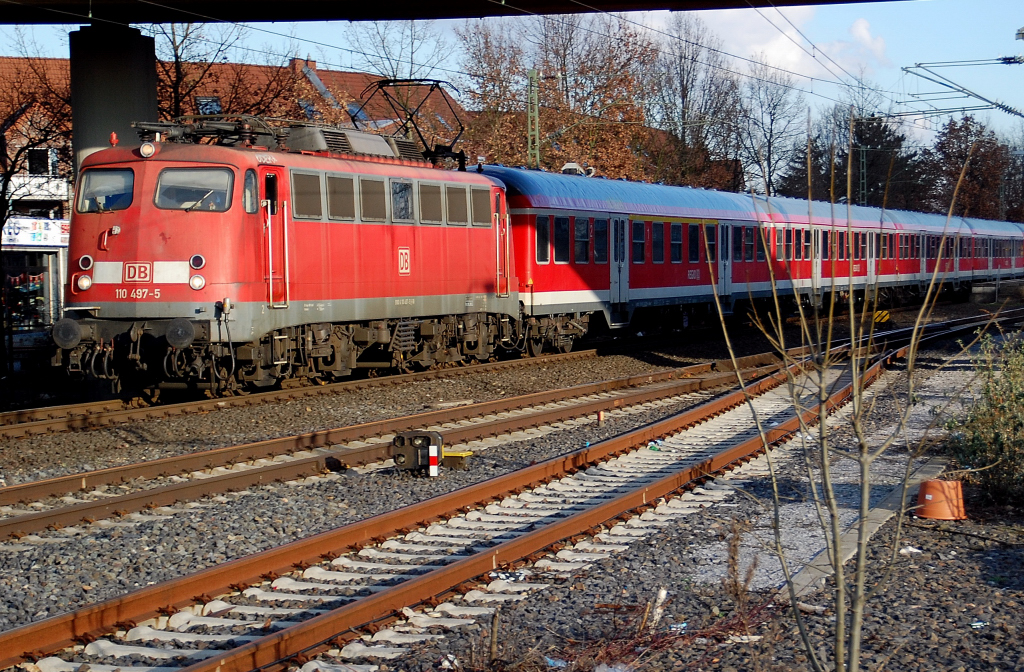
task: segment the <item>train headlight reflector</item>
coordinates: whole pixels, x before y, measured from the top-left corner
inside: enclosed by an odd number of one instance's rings
[[[83,255],[79,260],[79,265],[80,269],[86,271],[92,268],[93,264],[93,258],[89,255]]]
[[[189,282],[190,287],[194,290],[202,290],[205,286],[205,278],[201,275],[196,274],[190,277]]]
[[[140,153],[143,158],[149,158],[155,155],[156,151],[156,147],[154,143],[150,142],[144,142],[140,147]]]
[[[78,277],[76,284],[79,290],[84,291],[90,289],[92,285],[92,280],[90,276],[86,275],[82,275]]]
[[[205,258],[201,254],[196,254],[191,257],[189,262],[192,269],[198,270],[204,267],[206,262]]]

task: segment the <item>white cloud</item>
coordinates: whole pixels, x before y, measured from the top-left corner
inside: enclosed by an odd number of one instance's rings
[[[863,18],[859,18],[853,24],[849,30],[855,41],[869,51],[881,65],[889,65],[889,61],[886,55],[886,46],[884,38],[880,36],[872,37],[869,22]]]

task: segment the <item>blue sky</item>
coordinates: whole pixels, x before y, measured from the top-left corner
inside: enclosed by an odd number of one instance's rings
[[[829,81],[849,79],[839,66],[854,75],[862,75],[885,92],[885,97],[894,104],[912,99],[912,94],[938,90],[936,86],[902,71],[901,67],[928,62],[985,59],[1024,54],[1024,41],[1014,39],[1016,31],[1024,26],[1024,3],[1019,0],[917,0],[909,1],[802,7],[708,11],[697,13],[723,41],[725,50],[740,57],[763,51],[774,65]],[[333,23],[259,24],[255,26],[292,36],[288,39],[253,31],[250,45],[270,45],[274,51],[284,51],[297,44],[298,55],[311,54],[322,62],[346,67],[352,62],[350,55],[322,44],[345,48],[345,22]],[[945,68],[938,72],[986,97],[1024,111],[1024,65],[993,65]],[[44,26],[29,28],[42,55],[66,56],[68,46],[60,28]],[[796,83],[807,92],[806,103],[815,108],[832,103],[827,99],[840,97],[838,85],[798,78]],[[996,111],[974,113],[1003,134],[1020,134],[1024,119]],[[664,24],[666,12],[630,14],[630,19],[655,28]],[[0,27],[0,54],[15,55],[12,27]],[[925,140],[934,124],[917,119],[912,132]],[[937,102],[940,107],[975,106],[979,102],[967,100]],[[437,27],[447,34],[457,22],[437,22]],[[840,66],[819,55],[824,51]],[[451,67],[458,68],[458,60],[453,56]]]

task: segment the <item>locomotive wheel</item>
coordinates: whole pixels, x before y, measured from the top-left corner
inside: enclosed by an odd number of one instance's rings
[[[537,339],[529,338],[527,341],[527,349],[530,356],[535,357],[539,357],[543,353],[544,343],[543,339]]]
[[[562,353],[567,353],[571,352],[573,347],[574,343],[573,339],[569,339],[557,348]]]

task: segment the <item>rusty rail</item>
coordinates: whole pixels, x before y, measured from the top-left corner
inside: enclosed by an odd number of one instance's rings
[[[128,494],[0,519],[0,538],[105,518],[271,482],[285,481],[388,459],[391,455],[390,444],[380,443],[355,449],[345,449],[165,486],[139,490]],[[682,378],[673,383],[641,390],[610,399],[604,399],[441,431],[446,445],[453,445],[489,436],[507,433],[626,406],[635,405],[679,394],[729,385],[735,381],[735,373],[720,373],[705,377],[686,379],[693,374],[711,371],[712,365],[704,364],[680,369],[591,384],[458,408],[457,417],[471,417],[602,392]],[[449,422],[453,419],[449,410],[266,441],[208,452],[217,454],[188,455],[145,463],[13,486],[0,490],[0,503],[63,493],[96,475],[96,481],[115,476],[122,479],[154,473],[161,475],[180,472],[168,470],[170,465],[189,465],[197,469],[209,468],[214,459],[221,462],[217,466],[305,449],[326,446],[338,442]],[[746,370],[749,377],[758,377],[777,370],[778,364]],[[744,363],[764,362],[766,356],[746,357]]]
[[[249,585],[292,569],[425,524],[469,506],[477,506],[522,489],[565,476],[744,403],[747,394],[756,396],[778,385],[797,372],[799,364],[678,415],[556,458],[413,505],[164,583],[0,634],[0,667],[43,656],[68,645],[98,637],[130,622],[137,622]],[[751,437],[692,467],[514,539],[296,625],[184,668],[182,672],[242,672],[279,667],[298,654],[309,655],[353,636],[352,629],[388,617],[402,607],[424,602],[484,573],[537,552],[550,545],[643,506],[686,485],[690,481],[710,475],[765,448],[760,437]],[[821,406],[816,404],[766,432],[767,443],[781,442],[805,424],[815,424]],[[885,352],[859,376],[867,385],[879,376],[885,363],[905,352],[906,348]],[[825,400],[829,411],[845,402],[854,392],[850,374],[845,375],[847,382]]]
[[[0,414],[0,439],[16,438],[67,431],[100,428],[137,420],[148,420],[233,407],[250,406],[269,402],[293,400],[334,393],[390,385],[399,385],[433,379],[524,367],[542,363],[593,358],[597,356],[596,349],[569,353],[548,355],[535,358],[521,359],[479,364],[464,367],[436,369],[420,372],[341,382],[318,386],[301,386],[237,397],[226,397],[173,404],[161,404],[136,408],[120,400],[113,400],[20,410]]]
[[[254,555],[225,563],[194,574],[140,590],[66,614],[53,617],[0,634],[0,667],[40,656],[76,642],[97,637],[116,628],[116,624],[128,621],[139,622],[160,612],[170,612],[208,596],[230,591],[233,586],[261,582],[264,576],[291,571],[296,564],[313,562],[407,528],[414,528],[464,507],[478,504],[506,494],[581,470],[592,464],[692,425],[745,402],[744,392],[737,390],[677,415],[628,433],[453,492]],[[780,372],[747,385],[748,393],[758,395],[784,382],[788,374]],[[774,430],[781,437],[781,427]]]

